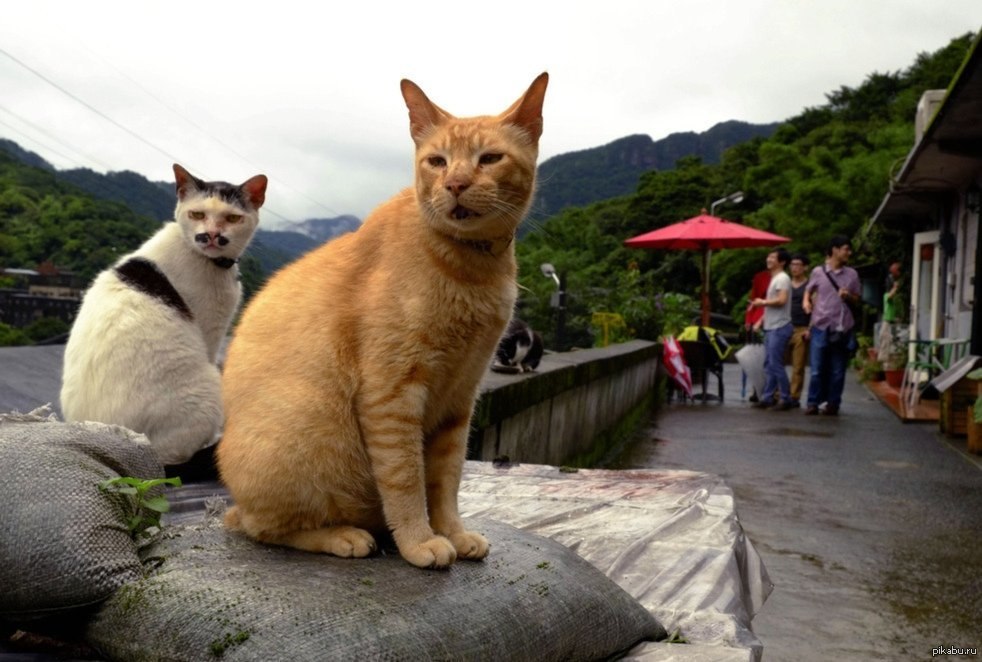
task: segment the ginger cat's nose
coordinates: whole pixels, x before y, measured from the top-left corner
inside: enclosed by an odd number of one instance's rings
[[[470,186],[471,182],[465,179],[456,177],[446,181],[445,188],[456,196],[458,196],[466,190]]]

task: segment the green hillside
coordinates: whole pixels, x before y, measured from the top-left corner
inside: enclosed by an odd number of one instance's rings
[[[23,164],[5,151],[0,150],[0,268],[34,268],[41,262],[49,261],[61,269],[75,272],[85,278],[91,278],[118,257],[134,249],[159,226],[159,221],[147,215],[136,214],[123,204],[97,199],[73,185],[59,181],[52,171]]]
[[[905,71],[870,74],[858,88],[842,87],[827,94],[827,103],[787,120],[771,137],[754,139],[726,150],[719,164],[708,164],[697,158],[682,158],[673,170],[646,172],[632,194],[564,211],[543,222],[519,242],[520,281],[524,292],[520,314],[546,336],[547,346],[555,346],[553,312],[548,304],[555,285],[540,275],[539,265],[549,261],[568,279],[568,333],[562,346],[591,344],[597,331],[591,328],[591,314],[600,310],[622,313],[628,325],[619,335],[656,338],[663,328],[686,323],[693,315],[701,280],[695,253],[626,249],[623,240],[696,215],[711,202],[739,189],[747,194],[742,205],[719,208],[716,214],[792,238],[791,250],[803,251],[819,264],[827,241],[835,232],[855,236],[873,214],[888,188],[891,169],[912,148],[915,107],[925,89],[946,89],[972,44],[975,35],[967,34],[934,53],[921,53]],[[712,309],[741,319],[752,274],[763,268],[766,249],[717,251],[712,260]],[[876,227],[852,263],[884,264],[909,249],[910,237]]]

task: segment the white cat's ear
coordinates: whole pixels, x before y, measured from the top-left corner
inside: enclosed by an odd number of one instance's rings
[[[268,180],[265,175],[256,175],[240,185],[240,189],[246,194],[253,208],[258,209],[264,204],[266,191]]]
[[[528,133],[533,143],[537,143],[542,133],[543,127],[542,110],[544,101],[544,97],[548,82],[548,73],[542,72],[533,82],[523,96],[499,116],[504,121],[521,127]]]
[[[403,79],[400,84],[403,97],[409,110],[410,120],[410,133],[417,145],[431,127],[440,125],[453,116],[431,102],[417,85],[408,79]]]
[[[183,200],[190,191],[197,190],[201,190],[203,183],[192,175],[180,165],[175,163],[173,169],[175,175],[176,189],[178,199]]]

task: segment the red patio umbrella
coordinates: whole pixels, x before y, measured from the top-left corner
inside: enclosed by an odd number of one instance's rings
[[[709,326],[709,259],[711,251],[727,248],[743,248],[778,245],[789,242],[789,238],[709,215],[704,208],[700,215],[626,240],[624,244],[629,247],[636,248],[679,250],[697,250],[703,252],[703,278],[701,299],[702,317],[702,326]]]

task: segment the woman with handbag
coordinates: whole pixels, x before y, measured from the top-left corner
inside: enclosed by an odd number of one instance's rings
[[[829,242],[825,263],[812,271],[806,289],[803,305],[805,311],[811,314],[810,345],[810,365],[811,371],[805,415],[814,415],[820,412],[819,407],[824,401],[825,407],[820,413],[834,416],[839,412],[849,356],[856,347],[854,329],[855,319],[850,306],[860,302],[860,282],[857,272],[847,265],[852,252],[848,237],[836,235]]]

